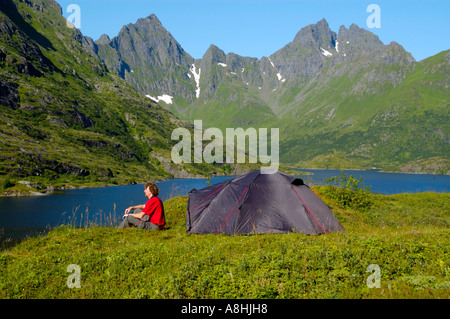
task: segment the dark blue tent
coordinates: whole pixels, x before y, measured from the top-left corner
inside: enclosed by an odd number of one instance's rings
[[[192,190],[189,194],[186,216],[187,233],[209,234],[220,233],[230,234],[275,233],[297,232],[308,234],[317,234],[344,231],[344,229],[326,204],[300,179],[283,173],[263,174],[258,170],[199,190]]]

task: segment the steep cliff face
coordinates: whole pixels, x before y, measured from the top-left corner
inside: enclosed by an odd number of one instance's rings
[[[195,97],[195,82],[190,73],[194,60],[181,46],[163,26],[155,15],[151,15],[146,18],[140,19],[134,24],[129,24],[123,27],[117,36],[110,40],[107,36],[103,36],[95,42],[98,47],[98,55],[105,63],[109,69],[115,72],[139,91],[155,100],[159,101],[158,97],[166,96],[165,102],[169,105],[177,104],[181,107],[191,103]],[[176,97],[177,103],[171,100]]]
[[[324,19],[315,24],[310,25],[301,29],[297,34],[292,42],[270,56],[270,59],[279,70],[285,79],[296,79],[300,78],[304,81],[316,75],[331,55],[335,52],[336,34],[330,30],[327,21]]]

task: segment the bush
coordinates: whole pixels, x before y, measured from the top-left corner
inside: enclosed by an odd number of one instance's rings
[[[327,184],[325,187],[325,192],[329,198],[335,202],[335,204],[345,209],[350,208],[362,211],[365,211],[371,208],[374,202],[372,194],[370,192],[370,186],[366,186],[363,182],[363,179],[359,180],[351,175],[347,175],[345,171],[341,171],[340,176],[335,176],[324,180]]]
[[[8,188],[13,187],[15,184],[10,181],[9,179],[5,179],[2,184],[2,189],[5,190]]]

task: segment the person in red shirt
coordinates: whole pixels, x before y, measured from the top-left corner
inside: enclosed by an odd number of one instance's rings
[[[128,207],[125,211],[122,222],[118,227],[118,229],[123,229],[134,226],[141,229],[150,230],[158,230],[164,228],[165,222],[164,206],[162,200],[158,196],[159,190],[156,184],[152,183],[146,183],[144,186],[144,192],[148,200],[145,205],[139,205]],[[133,209],[133,213],[129,213],[132,211]]]

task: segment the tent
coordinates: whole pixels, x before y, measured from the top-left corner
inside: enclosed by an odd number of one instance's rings
[[[296,232],[308,234],[319,234],[323,233],[345,231],[329,208],[308,186],[304,184],[302,179],[278,172],[271,174],[263,174],[258,170],[215,184],[199,190],[193,189],[189,193],[186,216],[187,233],[208,234],[224,233],[229,235],[240,234],[265,233],[277,233]]]

